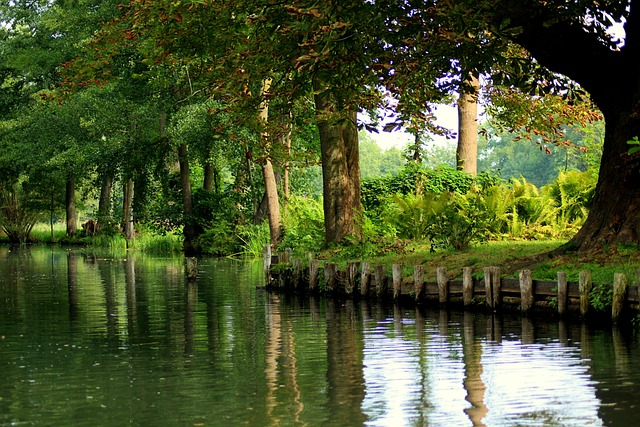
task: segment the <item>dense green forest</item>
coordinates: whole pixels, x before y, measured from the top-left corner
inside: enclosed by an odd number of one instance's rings
[[[266,241],[308,252],[336,244],[376,249],[411,239],[423,239],[438,247],[462,248],[489,239],[553,237],[571,239],[570,248],[587,250],[611,243],[638,242],[640,216],[634,206],[640,194],[636,176],[640,164],[626,144],[639,134],[636,98],[638,65],[633,59],[635,43],[620,44],[607,32],[610,20],[624,21],[628,41],[637,31],[635,2],[550,2],[491,0],[487,2],[373,1],[275,3],[261,0],[226,2],[192,1],[36,1],[3,2],[0,11],[0,220],[7,241],[15,243],[44,240],[84,243],[119,240],[133,246],[145,236],[167,236],[187,253],[235,254],[257,252]],[[403,129],[415,138],[406,148],[379,149],[369,133]],[[457,130],[436,125],[435,105],[457,105],[461,119]],[[476,124],[463,121],[463,111],[480,103],[486,108]],[[472,143],[472,160],[459,160]],[[608,75],[621,69],[628,71],[614,78]],[[54,231],[64,223],[64,238]]]

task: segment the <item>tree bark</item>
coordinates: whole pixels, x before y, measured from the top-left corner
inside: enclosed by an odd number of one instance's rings
[[[626,38],[624,46],[613,50],[594,34],[585,31],[571,19],[558,19],[556,9],[543,3],[505,1],[495,9],[508,18],[513,26],[522,28],[515,36],[513,40],[528,49],[539,63],[555,72],[564,74],[580,84],[590,95],[603,114],[605,121],[605,138],[597,186],[589,215],[582,228],[570,242],[561,249],[587,251],[621,243],[638,243],[640,236],[640,157],[629,158],[627,141],[640,135],[640,65],[637,60],[640,53],[640,9],[632,6],[625,25]]]
[[[456,161],[457,169],[475,176],[477,174],[478,132],[477,110],[478,112],[477,100],[479,88],[479,84],[478,80],[475,76],[470,75],[468,92],[461,92],[458,102],[458,142],[456,156]]]
[[[207,192],[212,192],[214,188],[215,178],[215,173],[213,164],[211,160],[207,160],[204,164],[204,173],[203,186],[204,190],[209,191]],[[216,190],[217,193],[217,187]]]
[[[323,189],[325,233],[325,239],[327,243],[340,243],[347,236],[357,232],[357,215],[361,212],[360,189],[360,175],[356,113],[355,109],[351,110],[341,109],[331,94],[323,88],[322,83],[316,79],[314,83],[316,112],[318,116],[318,125],[320,137],[323,178]],[[343,121],[332,117],[336,112],[343,113]]]
[[[605,115],[606,127],[606,134],[598,181],[589,215],[583,226],[580,230],[563,249],[579,250],[586,251],[600,248],[606,245],[615,245],[623,243],[630,243],[637,244],[640,240],[640,158],[635,157],[631,160],[627,154],[629,147],[627,141],[640,134],[640,125],[637,119],[630,121],[633,111],[616,116],[612,114]]]
[[[127,241],[133,240],[135,233],[133,211],[134,182],[134,180],[130,176],[126,181],[124,186],[123,209],[123,215],[124,231],[125,237]]]
[[[74,236],[77,230],[76,206],[75,205],[75,178],[71,176],[68,176],[66,182],[66,192],[65,196],[66,212],[66,232],[67,236],[72,237]]]
[[[262,164],[263,177],[265,188],[265,195],[267,202],[267,214],[270,230],[270,243],[275,250],[280,239],[282,226],[276,180],[270,156],[270,146],[268,133],[263,134],[265,157]],[[263,82],[261,94],[263,98],[258,112],[259,120],[266,124],[268,120],[268,102],[265,96],[269,91],[271,84],[271,79],[267,78]]]
[[[183,250],[186,255],[193,255],[197,250],[195,243],[197,236],[196,226],[193,219],[193,207],[192,192],[190,180],[190,173],[188,157],[188,152],[186,144],[181,144],[178,148],[178,155],[180,172],[180,176],[184,218],[183,231],[184,240],[183,243]]]
[[[270,241],[273,248],[276,248],[279,242],[281,235],[281,219],[279,201],[277,190],[277,186],[272,164],[269,158],[267,158],[262,165],[263,176],[265,188],[265,192],[267,203],[267,214],[270,230]]]
[[[98,222],[103,221],[111,216],[111,195],[112,191],[113,181],[112,177],[105,175],[102,180],[101,190],[100,195],[98,207]]]

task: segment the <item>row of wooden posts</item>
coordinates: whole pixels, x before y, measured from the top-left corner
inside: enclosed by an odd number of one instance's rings
[[[391,277],[387,277],[385,265],[371,265],[366,262],[352,262],[347,264],[346,270],[339,271],[336,263],[324,262],[323,269],[324,288],[320,289],[320,261],[311,258],[305,267],[300,259],[292,259],[290,250],[272,256],[270,245],[264,247],[264,269],[267,289],[277,291],[294,291],[322,292],[328,295],[342,295],[348,297],[390,299],[396,302],[410,300],[416,303],[431,301],[444,305],[458,303],[466,307],[476,307],[484,305],[491,310],[498,310],[505,306],[515,307],[525,314],[537,308],[556,309],[559,316],[565,315],[569,311],[578,311],[583,316],[588,316],[593,310],[590,299],[593,284],[590,271],[580,271],[578,282],[568,282],[565,272],[557,272],[557,281],[533,280],[530,270],[521,270],[518,278],[501,278],[499,267],[492,266],[483,268],[483,279],[474,277],[472,267],[463,268],[462,279],[450,279],[446,269],[442,267],[436,268],[436,282],[425,281],[424,265],[413,265],[413,276],[403,277],[403,264],[393,264]],[[628,286],[626,274],[616,273],[614,277],[611,315],[612,321],[618,321],[627,309],[638,309],[639,297],[638,286]]]

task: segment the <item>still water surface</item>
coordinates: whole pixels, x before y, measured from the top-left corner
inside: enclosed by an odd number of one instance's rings
[[[101,426],[619,426],[639,426],[640,348],[637,338],[609,327],[594,328],[576,324],[433,310],[406,310],[348,301],[338,303],[312,298],[283,298],[256,289],[262,282],[261,264],[228,260],[200,259],[197,284],[185,284],[182,258],[154,257],[131,253],[117,257],[84,251],[0,248],[0,425]]]

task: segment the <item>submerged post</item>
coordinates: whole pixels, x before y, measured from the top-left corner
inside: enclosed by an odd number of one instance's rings
[[[562,316],[566,313],[568,302],[568,285],[567,280],[566,273],[561,271],[557,273],[558,284],[557,285],[557,308],[558,314]]]
[[[523,313],[527,313],[531,310],[534,301],[533,286],[531,271],[529,270],[521,270],[519,274],[519,279],[521,295],[521,310]]]
[[[309,263],[309,291],[313,292],[317,291],[318,285],[318,279],[319,261],[315,259],[311,259]]]
[[[347,279],[345,287],[345,293],[349,296],[353,295],[354,291],[356,288],[356,280],[358,271],[359,263],[355,262],[351,262],[347,264]]]
[[[337,268],[337,263],[325,263],[324,266],[325,290],[330,293],[334,291],[335,287]]]
[[[374,268],[374,275],[373,279],[375,284],[376,293],[379,298],[384,296],[386,292],[385,273],[385,265],[376,265]]]
[[[470,307],[473,301],[474,291],[474,286],[472,274],[473,272],[473,268],[468,266],[463,268],[463,303],[465,307]]]
[[[367,262],[363,262],[361,266],[361,270],[360,289],[362,297],[367,297],[369,293],[369,288],[371,279],[370,268],[370,264]]]
[[[493,293],[491,275],[491,267],[484,267],[483,272],[484,270],[484,274],[485,296],[486,306],[491,309],[494,309]]]
[[[424,265],[414,265],[414,280],[415,298],[416,302],[421,302],[424,298]]]
[[[394,301],[397,301],[399,297],[401,292],[402,276],[402,264],[393,264],[392,267],[393,294]]]
[[[446,268],[442,267],[437,267],[436,270],[437,281],[439,296],[439,302],[442,306],[448,302],[449,289],[448,286],[448,278]]]
[[[303,274],[302,261],[299,259],[294,259],[292,260],[293,272],[293,286],[296,290],[300,288],[301,286],[302,278]]]
[[[618,321],[621,315],[623,310],[628,288],[626,275],[622,273],[615,273],[614,276],[613,294],[612,315],[612,319],[615,323]]]
[[[188,257],[186,258],[185,259],[185,275],[188,281],[192,281],[196,280],[197,276],[197,258],[193,257]]]
[[[580,310],[581,316],[586,317],[588,314],[590,307],[590,295],[592,288],[592,276],[591,271],[585,270],[579,272],[579,282],[580,304]]]
[[[268,286],[270,282],[271,260],[272,257],[271,252],[271,245],[265,245],[263,249],[263,256],[264,270],[265,282]]]

